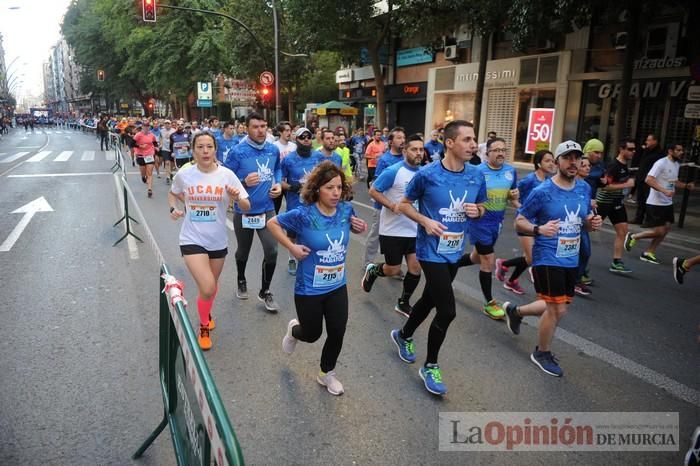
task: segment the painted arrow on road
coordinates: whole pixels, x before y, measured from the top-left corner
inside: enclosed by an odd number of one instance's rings
[[[16,242],[33,217],[38,212],[53,212],[53,210],[43,196],[42,196],[13,211],[12,213],[25,213],[23,217],[4,242],[0,246],[0,252],[9,252]]]

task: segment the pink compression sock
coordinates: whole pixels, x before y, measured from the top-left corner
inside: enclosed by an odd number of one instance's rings
[[[213,305],[214,299],[214,295],[208,300],[204,300],[198,294],[197,301],[197,306],[200,319],[200,325],[205,326],[209,325],[209,320],[210,313]]]

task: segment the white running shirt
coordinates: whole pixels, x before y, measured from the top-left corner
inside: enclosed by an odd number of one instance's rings
[[[666,156],[655,163],[647,175],[654,177],[661,186],[668,190],[675,191],[675,182],[678,178],[680,164],[671,160]],[[659,191],[650,187],[649,195],[645,203],[657,206],[667,206],[673,204],[673,199]]]

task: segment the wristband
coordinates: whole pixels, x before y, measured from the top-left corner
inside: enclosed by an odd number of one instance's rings
[[[539,234],[539,225],[535,225],[533,229],[533,234],[536,236],[540,235]]]

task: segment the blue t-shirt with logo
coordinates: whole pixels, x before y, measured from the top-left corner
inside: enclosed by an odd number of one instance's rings
[[[281,182],[281,172],[279,151],[275,145],[267,142],[256,147],[246,138],[232,149],[224,163],[224,165],[235,173],[244,185],[249,195],[251,207],[247,215],[257,215],[274,209],[273,199],[269,195],[272,185]],[[247,175],[256,172],[259,176],[259,183],[254,186],[247,186],[244,181]],[[237,213],[243,213],[236,203],[234,207]]]
[[[581,231],[583,227],[585,218],[589,215],[590,210],[591,188],[586,182],[577,179],[572,189],[565,189],[560,187],[549,178],[536,187],[518,211],[522,215],[536,225],[543,225],[552,220],[560,219],[558,234],[552,237],[541,235],[536,236],[533,251],[533,266],[545,265],[570,268],[578,267]]]
[[[317,158],[317,164],[325,160],[329,160],[333,162],[337,166],[342,169],[343,167],[342,158],[336,151],[332,152],[330,156],[325,156],[320,150],[316,150],[312,152],[311,158]]]
[[[300,156],[296,150],[286,156],[281,163],[282,176],[288,184],[299,183],[304,184],[308,177],[320,160],[317,152],[312,153],[307,157]],[[285,193],[287,211],[291,210],[302,204],[299,193],[287,190]]]
[[[440,237],[428,234],[420,224],[416,239],[416,252],[418,260],[443,263],[455,263],[462,255],[465,245],[465,237],[468,231],[467,217],[463,207],[463,203],[483,203],[487,200],[485,176],[474,166],[465,163],[463,171],[457,172],[449,171],[442,165],[442,161],[435,161],[418,171],[406,188],[405,197],[411,201],[419,200],[419,212],[423,215],[446,225],[447,229]]]
[[[220,135],[216,137],[217,145],[217,158],[219,162],[224,163],[228,156],[231,150],[239,144],[235,139],[235,137],[231,137],[230,139],[225,138],[221,133]]]
[[[310,254],[298,264],[295,285],[295,294],[304,296],[325,294],[346,285],[346,257],[350,234],[351,218],[355,213],[350,203],[342,201],[337,204],[335,215],[327,216],[320,212],[316,204],[300,206],[277,216],[277,221],[284,229],[296,233],[296,243],[310,248]]]
[[[533,171],[520,180],[517,184],[518,189],[521,203],[525,201],[534,188],[538,186],[543,182],[537,177],[536,172]],[[549,177],[547,175],[545,179]]]
[[[425,143],[424,146],[425,151],[430,157],[432,161],[440,160],[444,153],[444,148],[443,144],[438,141],[433,141],[432,139]]]
[[[380,157],[375,168],[374,179],[376,180],[379,176],[385,169],[403,161],[403,154],[393,154],[389,149]],[[382,205],[375,200],[374,205],[375,209],[381,209]]]

